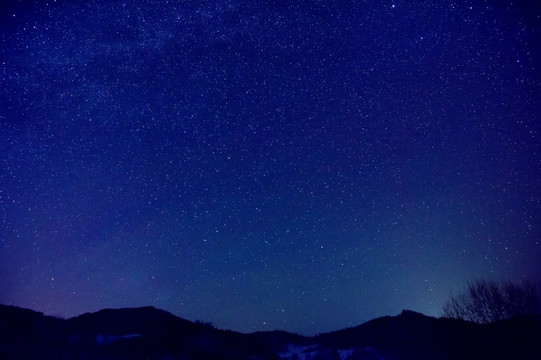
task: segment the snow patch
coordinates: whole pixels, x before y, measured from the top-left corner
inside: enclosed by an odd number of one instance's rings
[[[385,360],[382,356],[377,353],[372,347],[365,347],[364,350],[365,351],[373,355],[379,360]]]
[[[354,352],[354,349],[347,349],[345,350],[339,350],[337,351],[339,356],[340,360],[345,360],[352,356]]]
[[[290,344],[289,343],[287,351],[278,354],[280,358],[286,360],[294,357],[295,359],[302,360],[309,360],[313,358],[313,356],[317,354],[317,345],[301,346]]]

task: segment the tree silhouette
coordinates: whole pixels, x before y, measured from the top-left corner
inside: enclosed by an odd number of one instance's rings
[[[484,324],[495,322],[500,320],[509,319],[522,315],[538,313],[541,309],[541,299],[539,287],[530,282],[513,283],[509,281],[505,282],[500,282],[484,280],[478,280],[473,282],[468,283],[465,290],[457,295],[451,293],[448,300],[443,306],[443,316],[449,318],[456,318]]]

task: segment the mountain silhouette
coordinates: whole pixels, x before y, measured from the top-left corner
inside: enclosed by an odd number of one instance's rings
[[[282,331],[260,332],[249,334],[217,329],[208,324],[193,322],[177,317],[165,311],[151,307],[120,309],[106,309],[65,320],[47,316],[42,313],[17,307],[0,305],[0,359],[147,359],[188,360],[195,359],[280,360],[362,360],[477,359],[541,359],[541,315],[532,315],[487,325],[481,325],[460,320],[435,318],[410,311],[403,311],[400,315],[381,317],[355,327],[310,337],[303,336]]]

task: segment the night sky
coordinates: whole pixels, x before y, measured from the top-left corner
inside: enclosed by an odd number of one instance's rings
[[[212,322],[215,326],[244,332],[281,329],[309,335],[339,329],[407,309],[438,316],[448,293],[477,278],[537,281],[541,272],[541,5],[533,1],[260,1],[238,0],[199,1],[107,0],[79,1],[6,1],[0,5],[0,303],[26,307],[65,318],[100,309],[151,305],[188,319]]]

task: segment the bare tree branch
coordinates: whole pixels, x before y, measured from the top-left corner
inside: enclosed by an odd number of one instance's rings
[[[455,318],[484,324],[506,319],[510,319],[521,315],[537,313],[541,312],[541,292],[539,287],[530,282],[513,283],[508,281],[500,283],[494,281],[482,280],[473,281],[468,283],[465,291],[456,295],[451,293],[448,300],[443,306],[443,316],[449,318]]]

